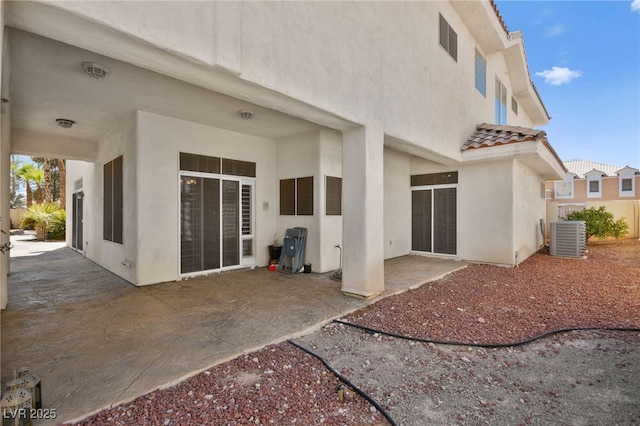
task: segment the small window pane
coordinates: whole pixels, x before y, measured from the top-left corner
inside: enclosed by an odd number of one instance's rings
[[[313,215],[313,177],[307,177],[303,178],[297,178],[297,215]]]
[[[248,162],[244,161],[228,159],[222,158],[222,174],[238,176],[252,177],[256,177],[256,164],[252,162]]]
[[[449,30],[449,48],[448,50],[453,59],[457,61],[457,35],[455,31],[450,27]]]
[[[193,154],[180,153],[180,170],[190,171],[220,174],[220,158]]]
[[[630,178],[625,178],[627,179],[622,179],[621,183],[621,187],[622,191],[631,191],[633,190],[632,185],[632,179]]]
[[[486,61],[476,48],[475,55],[475,86],[482,95],[486,97]]]
[[[286,179],[280,181],[280,215],[295,215],[295,179]]]
[[[449,33],[448,35],[449,29],[449,28],[448,24],[441,14],[439,17],[439,37],[440,45],[448,51]]]
[[[600,192],[599,191],[599,181],[589,181],[589,192],[594,193]]]
[[[341,208],[342,186],[342,179],[337,177],[326,176],[326,215],[341,215]]]
[[[451,184],[458,183],[458,171],[453,171],[454,172],[434,173],[430,174],[414,175],[411,176],[411,186],[437,185],[440,184]]]

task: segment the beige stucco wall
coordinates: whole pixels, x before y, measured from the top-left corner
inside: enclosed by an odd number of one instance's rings
[[[615,220],[624,218],[629,227],[629,231],[625,238],[640,238],[640,200],[635,199],[633,200],[621,200],[597,201],[591,200],[584,202],[584,208],[597,208],[604,206],[607,211],[613,214]],[[566,204],[571,204],[564,201],[548,201],[546,205],[546,230],[547,238],[549,238],[550,227],[549,223],[560,220],[558,216],[559,205]]]
[[[336,248],[336,244],[342,246],[342,215],[326,216],[326,176],[338,177],[342,177],[342,138],[341,133],[328,129],[321,129],[319,141],[319,160],[320,164],[319,175],[321,179],[320,188],[320,192],[319,209],[318,214],[320,226],[319,247],[320,263],[316,266],[314,263],[312,269],[316,272],[325,272],[339,269],[341,264],[341,250]]]
[[[517,263],[519,263],[541,248],[543,244],[543,238],[540,226],[540,221],[545,219],[544,179],[521,162],[517,160],[513,162],[513,207],[514,229],[514,248],[517,252]]]
[[[128,281],[135,283],[137,279],[135,264],[137,247],[136,230],[137,205],[136,200],[137,187],[136,180],[136,152],[135,148],[136,132],[136,114],[132,113],[106,135],[101,142],[98,160],[93,163],[69,160],[67,166],[67,188],[72,189],[76,180],[82,177],[84,195],[83,234],[84,254],[88,258]],[[123,244],[103,240],[103,224],[103,165],[121,155],[123,156]],[[71,230],[70,221],[71,215],[69,212],[66,240],[68,245],[71,245]],[[67,196],[67,211],[72,213],[72,196]],[[130,268],[121,264],[126,261],[133,262]]]
[[[500,50],[490,53],[477,43],[450,2],[162,2],[51,2],[44,6],[40,1],[15,8],[14,20],[27,30],[56,33],[55,38],[198,84],[244,99],[268,103],[294,115],[306,114],[282,98],[274,100],[271,91],[323,111],[363,125],[374,123],[386,134],[451,159],[460,159],[459,147],[478,123],[494,121],[494,81],[496,74],[508,89],[508,124],[524,126],[534,125],[522,103],[517,116],[511,112],[512,84],[504,53]],[[458,58],[455,62],[438,43],[438,17],[441,13],[458,34]],[[487,61],[487,97],[477,91],[474,82],[475,48],[483,52]],[[194,69],[183,75],[173,66],[176,62],[150,46],[155,46],[181,59],[187,59],[188,65],[203,64],[212,71],[229,70],[231,74],[207,73]],[[33,22],[43,14],[66,24],[45,29],[45,21],[37,28],[29,28],[29,16]],[[487,9],[486,15],[477,16],[491,26],[499,26],[492,10]],[[91,40],[73,35],[93,30]],[[114,38],[107,29],[114,29],[121,34]],[[237,85],[228,79],[231,75],[237,76]],[[91,26],[83,25],[82,19],[92,22]]]
[[[458,239],[459,243],[459,257],[466,260],[510,265],[514,264],[515,242],[515,225],[513,197],[513,165],[511,160],[473,164],[460,169],[459,174],[458,207],[460,212],[467,212],[459,215]],[[522,193],[519,195],[525,197],[531,195]]]
[[[320,173],[320,155],[321,135],[319,131],[310,131],[282,139],[277,141],[276,154],[276,171],[275,182],[277,186],[276,193],[271,204],[277,216],[277,236],[282,240],[287,229],[297,227],[307,228],[307,234],[305,262],[312,264],[312,268],[320,271],[320,221],[318,216],[322,213],[320,209],[321,191],[324,186],[323,178]],[[313,216],[280,215],[279,208],[279,180],[313,176]]]
[[[512,82],[502,50],[487,53],[476,41],[450,2],[38,2],[14,7],[16,26],[65,42],[324,125],[331,121],[335,130],[310,132],[273,141],[146,113],[137,114],[137,123],[115,129],[103,138],[93,184],[96,195],[101,193],[102,165],[117,155],[117,150],[125,151],[125,181],[139,196],[125,190],[126,223],[133,228],[124,231],[128,239],[121,247],[90,241],[86,252],[105,266],[140,284],[177,278],[178,232],[177,188],[177,163],[179,150],[258,162],[256,264],[267,264],[266,248],[275,234],[295,225],[309,228],[307,259],[318,270],[330,270],[340,264],[335,245],[340,233],[347,253],[345,281],[358,276],[356,287],[375,281],[369,295],[381,290],[382,259],[408,253],[410,246],[410,195],[407,164],[413,174],[452,170],[460,171],[458,198],[458,256],[464,259],[512,264],[516,248],[528,252],[531,238],[517,239],[514,213],[528,207],[526,203],[515,205],[512,194],[516,177],[527,187],[533,178],[508,160],[463,164],[460,147],[480,122],[494,122],[494,81],[496,74],[507,88],[508,124],[528,126],[535,124],[522,107],[516,117],[511,111]],[[281,217],[278,213],[278,179],[314,175],[314,217]],[[338,173],[336,158],[343,158],[343,220],[323,216],[324,175]],[[438,14],[442,14],[458,34],[458,58],[455,62],[438,43]],[[476,46],[486,55],[486,98],[475,89],[474,64]],[[500,26],[491,9],[478,17],[489,26]],[[99,214],[103,203],[97,196],[90,207]],[[423,158],[413,157],[388,150],[389,146]],[[124,260],[132,262],[132,269],[121,270]],[[136,247],[127,243],[132,237],[138,240]],[[101,232],[101,223],[95,222],[96,232]]]
[[[138,256],[138,284],[142,285],[178,279],[180,223],[178,219],[179,191],[178,184],[179,152],[183,152],[256,162],[255,214],[256,228],[255,244],[256,264],[266,265],[268,258],[267,246],[272,243],[275,227],[277,210],[276,161],[276,141],[247,135],[145,112],[138,112],[138,165],[137,174],[138,184],[145,189],[138,194],[139,215],[137,219]],[[262,207],[266,201],[269,205],[267,210]]]
[[[570,198],[555,197],[554,186],[554,181],[546,181],[545,186],[548,194],[548,198],[559,203],[583,203],[587,201],[598,201],[629,200],[631,199],[640,200],[640,175],[635,175],[635,187],[636,189],[635,196],[620,196],[620,181],[619,177],[602,177],[602,197],[587,197],[587,179],[574,179],[574,196]]]
[[[384,255],[385,259],[406,255],[411,251],[411,195],[410,188],[411,156],[388,148],[384,152]]]

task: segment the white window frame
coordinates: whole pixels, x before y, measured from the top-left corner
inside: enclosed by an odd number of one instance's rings
[[[451,26],[446,18],[441,14],[439,14],[439,44],[448,54],[456,63],[458,60],[458,37],[457,33]],[[446,32],[446,37],[441,37],[442,31]],[[446,42],[446,46],[442,43]]]
[[[411,250],[410,255],[427,255],[437,257],[458,258],[458,254],[460,245],[460,217],[459,212],[460,206],[459,187],[459,183],[451,183],[449,184],[423,185],[419,186],[412,186],[410,191],[431,190],[431,195],[432,205],[433,207],[434,194],[434,190],[439,189],[456,189],[456,254],[452,254],[442,253],[434,251],[435,235],[434,229],[435,209],[432,207],[431,216],[431,251],[421,251]]]
[[[571,199],[575,197],[574,192],[574,174],[568,173],[565,177],[565,179],[561,181],[554,181],[554,198],[559,199]],[[564,187],[564,185],[569,184],[570,186],[570,190],[568,195],[566,194],[562,195],[560,189],[561,183]]]
[[[230,266],[221,266],[217,269],[213,269],[182,273],[180,269],[181,254],[180,247],[180,243],[178,243],[177,257],[178,261],[178,277],[181,279],[192,277],[201,276],[224,271],[245,268],[256,268],[256,260],[255,253],[256,249],[255,232],[256,223],[255,218],[255,196],[256,178],[232,175],[203,172],[199,172],[183,170],[179,170],[177,182],[178,198],[178,242],[180,242],[181,235],[180,220],[181,216],[180,189],[180,178],[185,177],[198,177],[202,178],[233,181],[237,181],[239,185],[238,193],[240,209],[242,208],[242,185],[252,185],[251,204],[251,223],[252,235],[242,235],[242,213],[240,210],[239,221],[239,264]],[[243,252],[243,242],[246,238],[252,240],[252,251],[253,255],[245,256]],[[222,206],[222,191],[220,191],[220,206]],[[221,220],[219,232],[222,236],[222,222]],[[220,242],[220,249],[221,251],[223,242],[221,237]]]
[[[638,170],[628,167],[626,167],[618,172],[619,186],[619,197],[635,197],[636,191],[636,174]],[[631,190],[623,191],[623,179],[631,179]]]
[[[603,173],[597,170],[593,170],[585,174],[586,180],[586,198],[602,198],[602,177]],[[598,191],[590,191],[591,182],[595,182],[598,181]]]
[[[507,125],[508,116],[507,105],[507,91],[506,87],[498,77],[497,75],[495,78],[495,84],[494,91],[495,89],[494,109],[495,117],[494,115],[495,124],[500,125]]]

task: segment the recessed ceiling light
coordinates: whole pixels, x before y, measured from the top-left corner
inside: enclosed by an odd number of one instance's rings
[[[65,128],[70,128],[76,123],[72,120],[60,118],[59,118],[55,120],[59,127]]]
[[[242,119],[247,120],[251,120],[254,116],[255,115],[254,111],[250,110],[239,110],[238,113]]]
[[[91,62],[83,62],[82,65],[84,70],[86,74],[95,79],[103,79],[107,76],[110,71],[108,67],[97,63]]]

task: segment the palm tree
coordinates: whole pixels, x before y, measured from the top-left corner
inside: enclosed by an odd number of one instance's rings
[[[49,158],[44,158],[44,202],[46,203],[50,203],[53,201],[51,187],[51,163]]]
[[[27,208],[31,206],[33,202],[33,195],[31,186],[31,182],[35,182],[37,186],[36,193],[40,188],[40,184],[44,178],[44,172],[40,169],[36,168],[33,164],[26,164],[19,168],[17,173],[19,177],[25,180],[26,186],[27,204]]]
[[[62,209],[66,209],[66,171],[65,160],[61,159],[57,159],[59,174],[59,193],[60,205]]]

